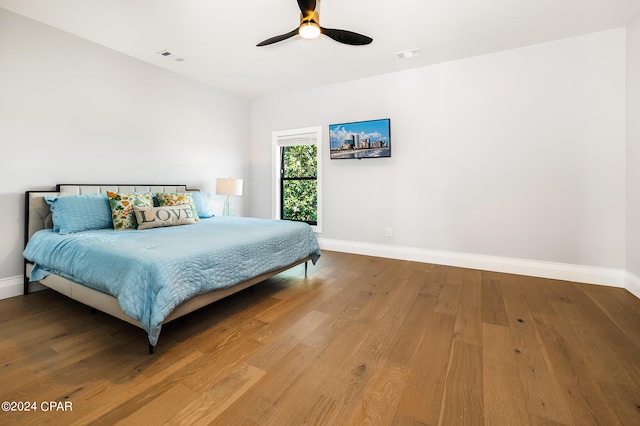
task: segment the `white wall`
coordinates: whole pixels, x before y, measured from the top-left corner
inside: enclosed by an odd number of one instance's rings
[[[628,276],[627,288],[640,298],[640,118],[640,14],[628,25],[627,32],[627,137],[626,169],[627,173],[627,194],[626,265]]]
[[[328,146],[328,124],[386,117],[391,119],[392,159],[330,160],[326,149],[324,167],[324,212],[323,239],[412,248],[449,253],[463,253],[624,270],[625,260],[625,32],[623,28],[446,63],[259,100],[252,102],[252,145],[251,214],[268,218],[271,213],[271,130],[323,125],[325,142]],[[385,237],[385,227],[393,227],[393,238]]]
[[[215,177],[245,177],[249,176],[250,110],[248,102],[61,31],[0,9],[0,236],[0,287],[22,274],[23,225],[24,213],[24,190],[51,189],[57,183],[149,183],[166,184],[179,183],[215,193]],[[248,196],[238,200],[237,206],[248,211]]]

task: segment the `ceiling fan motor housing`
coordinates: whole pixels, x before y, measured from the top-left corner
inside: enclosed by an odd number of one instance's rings
[[[301,25],[307,23],[314,23],[319,25],[319,15],[317,11],[312,11],[314,12],[308,11],[311,12],[306,15],[303,13],[300,14],[300,23]]]
[[[306,14],[301,13],[300,18],[300,24],[298,30],[300,36],[305,39],[313,39],[318,37],[321,33],[321,29],[319,25],[319,17],[318,13],[314,11],[314,12]]]

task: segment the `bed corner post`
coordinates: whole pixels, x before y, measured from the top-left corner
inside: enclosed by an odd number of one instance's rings
[[[24,266],[23,285],[23,295],[27,295],[29,292],[29,279],[27,275],[27,267],[26,260]]]
[[[305,261],[304,265],[305,267],[305,271],[304,275],[306,279],[307,276],[308,268],[308,261]]]
[[[148,346],[149,355],[152,355],[154,350],[154,346],[149,343]]]
[[[29,239],[29,222],[30,218],[29,203],[29,191],[25,191],[25,198],[24,202],[25,210],[24,236],[24,246],[25,248]],[[29,279],[27,276],[27,263],[26,259],[23,259],[24,263],[23,274],[23,295],[27,295],[29,292]]]

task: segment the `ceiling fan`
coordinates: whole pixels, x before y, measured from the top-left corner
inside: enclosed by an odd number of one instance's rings
[[[300,25],[295,29],[288,33],[276,36],[265,40],[256,45],[259,47],[268,45],[288,39],[298,34],[305,39],[312,39],[318,37],[321,33],[338,42],[351,45],[365,45],[374,41],[370,37],[346,30],[326,28],[319,26],[319,15],[316,9],[316,0],[298,0],[298,4],[301,11],[300,20]]]

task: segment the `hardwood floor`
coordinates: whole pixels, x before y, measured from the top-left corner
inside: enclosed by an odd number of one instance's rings
[[[300,424],[445,425],[640,425],[640,300],[621,289],[324,251],[318,265],[310,268],[307,280],[301,266],[164,326],[154,354],[148,356],[145,332],[102,313],[91,314],[88,308],[49,290],[0,301],[0,401],[35,402],[37,412],[0,412],[0,424],[165,424],[274,425]]]

